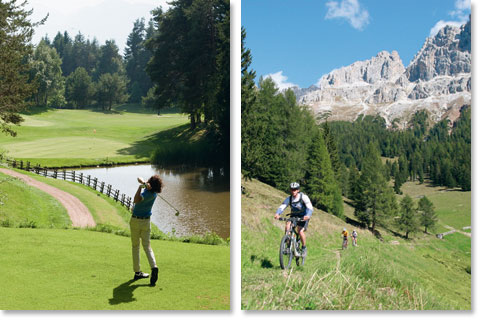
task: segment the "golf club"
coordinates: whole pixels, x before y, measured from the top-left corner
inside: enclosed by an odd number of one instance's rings
[[[159,195],[158,195],[161,199],[165,201],[168,205],[176,211],[175,215],[178,216],[180,213],[178,209],[177,209],[172,205],[165,199],[161,196]]]
[[[164,198],[158,194],[157,194],[160,198],[166,202],[170,207],[176,211],[175,214],[177,216],[179,216],[180,213],[178,209],[177,209]],[[147,183],[145,181],[142,177],[138,177],[137,180],[140,184],[142,184],[145,188],[147,187]]]

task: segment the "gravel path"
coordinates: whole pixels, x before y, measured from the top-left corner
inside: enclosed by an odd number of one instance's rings
[[[79,199],[68,193],[59,189],[36,180],[28,176],[9,169],[0,168],[0,172],[23,180],[26,184],[39,189],[49,194],[55,198],[65,207],[74,227],[94,227],[96,224],[91,214],[88,209]]]

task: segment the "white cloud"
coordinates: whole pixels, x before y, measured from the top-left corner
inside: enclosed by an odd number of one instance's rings
[[[455,0],[455,10],[449,12],[450,16],[456,20],[449,21],[439,20],[435,25],[430,31],[430,37],[435,36],[438,32],[440,30],[446,26],[446,25],[450,25],[454,26],[459,27],[464,24],[468,21],[471,9],[471,0]]]
[[[287,89],[291,87],[295,87],[295,86],[299,87],[298,85],[290,82],[287,82],[288,77],[283,75],[283,71],[281,71],[274,73],[265,75],[264,78],[271,78],[275,83],[280,91]]]
[[[363,30],[365,26],[369,23],[369,14],[367,10],[361,7],[360,3],[356,0],[343,0],[340,2],[334,1],[330,1],[326,3],[328,10],[325,19],[329,19],[342,18],[346,19],[355,29],[359,30]]]
[[[430,31],[430,37],[432,37],[434,36],[442,29],[447,25],[449,25],[459,27],[463,24],[464,24],[464,22],[454,21],[447,21],[439,20],[435,25]]]
[[[455,4],[455,8],[459,10],[470,10],[471,6],[471,0],[456,0]]]

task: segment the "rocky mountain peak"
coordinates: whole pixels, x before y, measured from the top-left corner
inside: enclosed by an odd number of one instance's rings
[[[470,21],[460,28],[454,26],[448,25],[443,28],[433,37],[427,39],[422,48],[417,54],[406,70],[406,77],[412,82],[419,80],[428,81],[438,76],[454,76],[461,73],[471,73],[471,42]]]
[[[326,75],[321,78],[318,84],[320,88],[337,87],[348,85],[357,85],[372,84],[381,81],[396,81],[400,75],[404,72],[404,66],[397,51],[390,53],[386,51],[382,51],[372,58],[368,60],[356,62],[349,66],[337,69]]]
[[[348,66],[337,69],[321,77],[316,87],[312,85],[309,89],[293,88],[299,103],[309,106],[319,118],[328,118],[332,120],[354,120],[360,115],[381,115],[388,124],[399,118],[400,127],[407,125],[410,117],[418,110],[427,110],[432,120],[437,121],[446,117],[453,121],[462,106],[471,104],[471,22],[469,21],[459,28],[454,26],[445,26],[433,37],[428,38],[409,66],[405,68],[397,51],[382,51],[370,59],[356,62]]]

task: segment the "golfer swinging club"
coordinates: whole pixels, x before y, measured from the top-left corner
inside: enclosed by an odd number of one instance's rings
[[[158,193],[162,192],[163,184],[161,179],[158,175],[154,175],[146,182],[141,178],[137,179],[140,184],[134,197],[134,206],[132,212],[132,217],[130,221],[132,248],[133,268],[135,273],[134,280],[148,278],[150,274],[144,273],[140,270],[140,239],[151,268],[150,286],[154,286],[158,278],[158,269],[153,251],[150,245],[150,232],[151,234],[150,217],[153,214],[151,210]],[[144,188],[143,193],[142,188]]]

